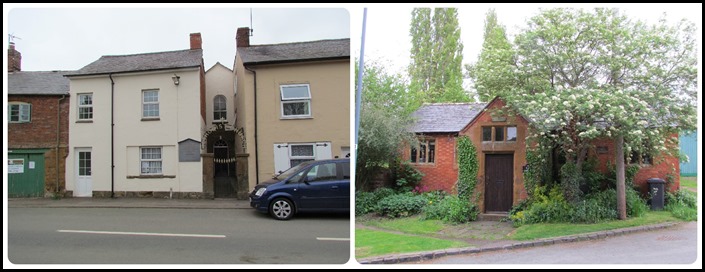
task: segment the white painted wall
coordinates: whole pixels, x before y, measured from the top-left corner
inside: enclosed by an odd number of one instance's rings
[[[121,74],[113,75],[115,93],[114,110],[115,191],[153,191],[202,192],[202,167],[200,162],[178,162],[178,142],[189,138],[200,141],[203,122],[200,112],[200,78],[198,69],[190,69],[143,73]],[[108,75],[92,77],[70,78],[71,109],[69,115],[69,155],[66,162],[66,172],[67,190],[75,190],[75,169],[74,148],[79,147],[89,147],[93,149],[92,159],[93,191],[111,191],[111,134],[110,129],[111,85]],[[140,146],[162,146],[163,175],[176,178],[127,178],[139,175]],[[142,121],[142,93],[143,89],[159,89],[159,121]],[[77,123],[77,98],[79,93],[93,92],[93,123]],[[180,84],[175,86],[171,77],[175,74],[180,75]]]

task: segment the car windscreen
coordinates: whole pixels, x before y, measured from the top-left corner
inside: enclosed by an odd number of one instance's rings
[[[288,169],[280,174],[274,177],[275,179],[282,180],[288,179],[291,176],[295,174],[310,164],[311,163],[303,162],[305,163],[301,163],[293,167]]]

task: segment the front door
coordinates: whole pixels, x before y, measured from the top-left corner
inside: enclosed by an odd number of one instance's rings
[[[90,148],[76,148],[75,152],[76,158],[76,186],[74,196],[79,197],[92,197],[92,152]]]
[[[487,154],[485,158],[485,208],[486,212],[508,212],[511,208],[513,200],[513,154]]]
[[[214,169],[214,181],[215,185],[214,192],[216,198],[226,198],[235,196],[234,182],[234,178],[231,178],[231,169],[230,165],[235,163],[233,159],[229,155],[229,148],[227,142],[220,140],[213,145]]]

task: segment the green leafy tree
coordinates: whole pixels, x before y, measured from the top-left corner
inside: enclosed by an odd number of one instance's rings
[[[472,79],[473,85],[479,96],[480,101],[489,101],[498,95],[502,96],[511,91],[510,87],[515,84],[507,83],[515,79],[515,54],[507,36],[505,27],[498,22],[496,12],[491,8],[486,14],[484,35],[483,36],[483,48],[477,60],[474,64],[465,66],[468,77]],[[481,76],[489,73],[496,73],[493,77]]]
[[[408,87],[400,75],[387,73],[383,67],[374,61],[366,63],[363,77],[362,98],[357,150],[356,185],[356,190],[365,189],[379,172],[396,164],[401,154],[400,146],[406,143],[415,143],[415,135],[409,131],[412,121],[410,115],[419,105],[412,95],[407,95]]]
[[[633,151],[647,152],[652,154],[667,153],[677,156],[677,139],[670,136],[679,130],[690,131],[696,129],[697,67],[693,24],[686,21],[671,25],[664,19],[651,26],[639,21],[632,21],[617,10],[599,8],[591,12],[573,9],[556,9],[544,10],[529,20],[525,29],[517,36],[513,46],[516,62],[510,66],[500,65],[488,70],[476,70],[476,77],[487,82],[500,82],[503,75],[513,75],[501,89],[513,91],[503,93],[507,102],[534,122],[537,134],[532,136],[550,139],[549,144],[560,146],[565,153],[566,160],[576,164],[575,173],[580,174],[583,160],[594,139],[605,137],[616,139],[618,208],[619,219],[626,218],[624,167],[624,158]],[[501,50],[497,49],[495,58],[501,57]]]
[[[473,100],[462,87],[463,76],[462,71],[462,53],[463,45],[460,39],[460,29],[457,17],[457,8],[435,8],[432,15],[430,8],[415,8],[412,12],[412,18],[410,32],[412,38],[411,61],[409,68],[409,74],[411,79],[410,88],[412,92],[418,93],[423,102],[464,102]]]

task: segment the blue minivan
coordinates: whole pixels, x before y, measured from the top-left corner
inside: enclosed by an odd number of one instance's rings
[[[349,158],[303,162],[275,176],[271,180],[256,185],[254,189],[249,196],[250,200],[250,206],[263,213],[268,213],[276,219],[281,220],[288,220],[296,213],[305,211],[316,212],[330,211],[339,212],[350,212],[350,162]]]

